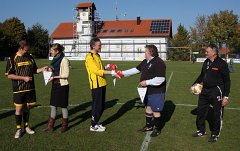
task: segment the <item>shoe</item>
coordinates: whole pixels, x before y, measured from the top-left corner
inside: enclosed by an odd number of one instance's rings
[[[19,138],[21,137],[22,130],[20,129],[18,129],[15,134],[14,138],[18,139]]]
[[[213,143],[217,141],[218,137],[217,135],[211,135],[211,136],[208,141],[208,142]]]
[[[149,131],[153,131],[153,127],[144,126],[143,128],[138,130],[138,131],[143,132]]]
[[[49,132],[53,131],[54,123],[55,123],[55,119],[54,119],[50,117],[49,117],[47,125],[47,127],[42,130],[45,132]]]
[[[68,130],[68,118],[63,118],[62,121],[62,126],[60,130],[61,132],[62,133]]]
[[[199,131],[195,132],[197,133],[192,134],[192,137],[202,137],[207,134],[206,133],[206,132],[203,133]]]
[[[101,128],[100,129],[99,125],[95,125],[94,127],[92,126],[90,126],[90,131],[97,132],[104,132],[106,130]]]
[[[161,131],[155,128],[151,134],[149,135],[152,137],[154,137],[158,136],[161,132]]]
[[[35,133],[36,132],[32,130],[28,127],[25,128],[26,133],[31,135]]]
[[[104,130],[105,132],[106,128],[106,127],[101,124],[97,124],[97,125],[99,128]]]

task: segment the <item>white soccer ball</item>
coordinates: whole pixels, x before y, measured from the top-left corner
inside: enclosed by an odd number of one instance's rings
[[[203,86],[201,84],[197,83],[193,85],[190,89],[191,93],[195,95],[199,95],[201,93],[202,89]]]

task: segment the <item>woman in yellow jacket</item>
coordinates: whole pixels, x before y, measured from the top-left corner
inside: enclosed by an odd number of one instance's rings
[[[116,73],[116,65],[112,64],[108,64],[108,65],[104,67],[101,60],[100,55],[98,54],[101,50],[101,42],[99,38],[92,38],[90,42],[91,51],[87,54],[85,62],[86,70],[87,68],[89,82],[91,91],[92,91],[92,118],[91,122],[90,131],[101,132],[105,131],[106,127],[102,126],[99,122],[100,117],[103,113],[105,104],[106,88],[107,83],[106,79],[104,75],[107,74],[114,76],[119,77]],[[107,67],[108,68],[112,69],[112,71],[106,71]]]
[[[47,127],[43,130],[46,132],[53,131],[54,124],[55,122],[57,106],[62,108],[62,117],[63,115],[62,122],[62,126],[60,130],[61,132],[65,132],[68,128],[68,108],[67,110],[68,105],[69,87],[68,79],[69,75],[69,62],[67,58],[64,55],[63,50],[64,52],[64,47],[58,43],[51,45],[51,54],[53,57],[51,64],[54,67],[48,70],[53,72],[53,74],[49,81],[52,81],[52,86],[50,103],[51,107],[51,114],[48,120],[48,122]]]

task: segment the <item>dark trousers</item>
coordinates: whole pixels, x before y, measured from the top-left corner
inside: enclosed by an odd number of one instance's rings
[[[99,120],[103,113],[105,107],[106,91],[106,86],[102,87],[100,87],[98,88],[92,89],[92,126],[96,126],[94,125],[98,124]]]
[[[219,136],[222,125],[223,112],[223,108],[221,104],[222,102],[222,92],[223,88],[217,87],[216,87],[208,89],[204,88],[203,89],[199,97],[198,104],[197,117],[196,122],[197,128],[199,131],[204,133],[206,130],[205,126],[205,122],[209,108],[209,105],[212,105],[213,109],[212,133],[212,135],[216,135]]]

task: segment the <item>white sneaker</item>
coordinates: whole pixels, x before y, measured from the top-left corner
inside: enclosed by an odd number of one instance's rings
[[[99,132],[104,132],[106,130],[101,128],[100,129],[99,125],[95,125],[94,127],[90,126],[90,131]]]
[[[18,139],[19,138],[21,137],[21,131],[22,133],[21,129],[18,129],[15,134],[14,138]]]
[[[106,127],[101,124],[97,124],[99,128],[103,129],[105,132],[106,128]]]
[[[36,132],[32,130],[28,127],[25,128],[26,133],[31,135],[35,133]]]

